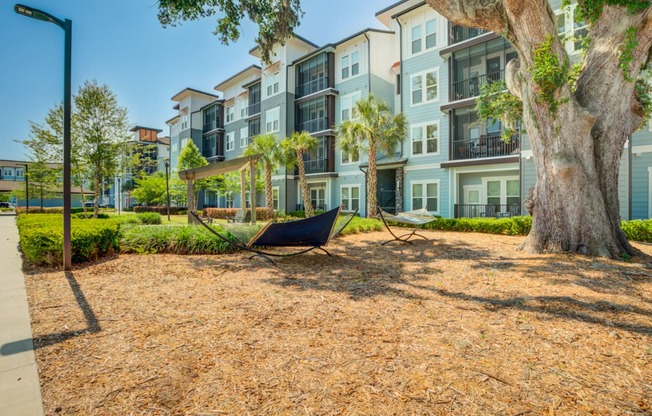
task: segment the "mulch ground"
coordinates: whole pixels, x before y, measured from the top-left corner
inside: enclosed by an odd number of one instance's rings
[[[652,414],[652,267],[645,258],[622,262],[568,255],[531,255],[515,250],[522,237],[424,231],[431,241],[415,240],[415,245],[380,245],[390,234],[378,232],[340,238],[329,246],[334,258],[317,253],[277,261],[277,266],[240,254],[219,256],[122,255],[93,264],[79,266],[69,274],[40,269],[29,271],[26,277],[44,406],[48,415],[294,415],[519,415]],[[644,252],[652,255],[652,245],[637,245]]]

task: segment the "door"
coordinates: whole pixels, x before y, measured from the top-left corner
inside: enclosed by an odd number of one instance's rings
[[[480,216],[480,202],[481,186],[464,186],[464,208],[462,212],[462,217],[474,218]]]
[[[311,188],[310,192],[311,200],[312,205],[315,210],[322,210],[322,211],[326,209],[325,204],[325,188],[320,187],[318,188]]]

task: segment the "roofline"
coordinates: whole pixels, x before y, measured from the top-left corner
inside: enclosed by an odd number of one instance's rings
[[[241,87],[245,89],[247,89],[251,86],[262,81],[262,77],[260,77],[247,83],[242,85]]]
[[[335,49],[336,45],[332,43],[328,43],[319,48],[304,55],[293,61],[290,65],[295,65],[303,61],[308,59],[314,55],[316,55],[325,51],[326,49],[331,48]]]
[[[224,103],[225,100],[223,99],[220,99],[213,101],[203,106],[198,110],[201,111],[208,107],[212,105],[220,104]]]
[[[385,34],[395,34],[395,31],[385,30],[373,28],[366,28],[343,39],[338,42],[335,43],[335,45],[339,45],[355,38],[369,32],[373,32]]]
[[[390,5],[379,11],[375,14],[375,17],[387,12],[392,9],[410,0],[400,0],[395,3]]]
[[[219,83],[214,87],[214,89],[219,91],[218,87],[219,87],[235,79],[241,75],[252,69],[262,70],[262,68],[256,64],[252,64],[234,75]]]
[[[211,93],[209,93],[192,88],[187,87],[180,91],[171,98],[171,100],[176,101],[176,98],[183,93],[187,91],[193,92],[205,95],[210,97],[219,98],[219,96]]]
[[[164,130],[153,128],[137,125],[136,125],[131,129],[128,131],[134,132],[137,130],[142,129],[155,131],[158,133],[162,132]]]
[[[169,125],[170,122],[175,119],[178,119],[180,117],[178,114],[174,116],[165,122],[165,123]]]
[[[294,38],[295,38],[302,41],[307,44],[316,48],[320,48],[319,47],[318,45],[299,35],[293,32],[291,36],[287,39]],[[256,46],[249,50],[249,54],[251,54],[257,50],[261,48],[258,44],[257,46]]]
[[[391,16],[391,19],[395,19],[401,16],[419,8],[425,5],[426,5],[426,1],[421,1],[413,6],[406,9]]]

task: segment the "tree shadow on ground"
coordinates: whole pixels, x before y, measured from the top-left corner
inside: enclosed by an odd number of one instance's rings
[[[78,336],[91,333],[97,333],[101,331],[101,327],[97,318],[74,275],[72,271],[66,271],[65,276],[79,307],[83,313],[86,323],[86,328],[78,330],[55,333],[42,336],[15,341],[4,344],[0,348],[0,355],[11,355],[23,352],[29,350],[42,348],[65,341]]]

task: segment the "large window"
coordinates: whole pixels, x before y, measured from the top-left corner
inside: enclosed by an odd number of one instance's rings
[[[230,132],[225,135],[226,141],[226,151],[230,151],[234,150],[235,140],[235,133],[234,132]]]
[[[355,51],[348,55],[343,56],[341,59],[341,71],[342,79],[346,79],[358,75],[360,71],[359,52]]]
[[[412,105],[416,105],[424,103],[438,100],[438,68],[433,71],[418,74],[411,76],[411,91]]]
[[[203,117],[204,115],[204,122],[203,131],[206,132],[216,129],[219,123],[218,119],[218,115],[219,105],[214,105],[204,110]]]
[[[297,114],[296,121],[297,121],[296,128],[299,131],[306,131],[313,133],[325,130],[331,127],[327,120],[327,97],[320,97],[307,101],[303,102],[297,106],[296,110]]]
[[[229,123],[234,121],[235,119],[235,109],[234,105],[232,105],[227,107],[226,107],[225,111],[226,113],[226,117],[225,115],[226,121],[226,123]]]
[[[412,209],[415,210],[426,207],[427,210],[432,213],[438,213],[439,187],[439,181],[420,181],[411,183],[412,199]]]
[[[276,107],[265,112],[265,116],[266,130],[267,133],[278,132],[280,129],[280,108]]]
[[[568,52],[571,53],[580,49],[583,41],[588,35],[588,28],[586,22],[580,18],[580,14],[577,8],[577,4],[573,4],[563,9],[555,11],[556,15],[556,24],[558,34],[562,39]]]
[[[412,126],[411,131],[412,153],[413,156],[430,154],[439,154],[439,126],[437,122],[423,125]]]
[[[355,211],[359,209],[360,205],[360,186],[341,186],[341,202],[343,211]]]
[[[437,47],[437,22],[436,18],[428,19],[424,13],[421,16],[413,18],[413,23],[410,32],[410,51],[412,55],[420,53],[425,50],[431,49]]]
[[[328,87],[328,53],[322,53],[301,63],[297,67],[297,78],[296,82],[297,90],[297,97],[300,97],[320,91]]]
[[[267,89],[267,96],[271,96],[278,93],[279,92],[280,78],[280,72],[275,72],[274,74],[268,77],[267,77],[266,81]]]
[[[518,177],[505,177],[503,178],[490,178],[483,180],[486,200],[486,204],[498,207],[502,206],[502,211],[507,213],[510,207],[520,205],[520,183]],[[500,212],[500,210],[496,208],[496,212]]]
[[[341,156],[341,163],[344,164],[355,163],[359,162],[360,158],[359,156],[359,152],[355,151],[356,152],[348,152],[342,151]]]
[[[355,103],[360,100],[362,92],[358,91],[353,93],[342,96],[340,100],[341,106],[341,122],[351,119],[358,119],[358,114],[354,111]]]
[[[241,148],[245,148],[247,147],[249,143],[248,138],[249,134],[248,133],[248,127],[244,127],[240,129],[240,146]]]

